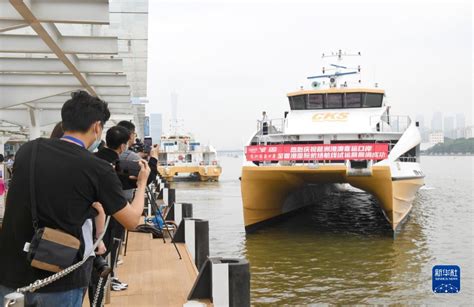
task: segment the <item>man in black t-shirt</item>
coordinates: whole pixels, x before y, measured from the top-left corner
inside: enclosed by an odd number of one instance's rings
[[[128,148],[127,144],[130,136],[130,132],[126,128],[118,126],[110,127],[106,134],[106,145],[99,150],[94,155],[99,158],[106,161],[115,167],[116,164],[119,159],[119,155]],[[124,235],[124,228],[113,218],[111,218],[103,239],[106,249],[106,253],[100,256],[105,257],[110,253],[111,255],[111,259],[112,269],[115,264],[119,246],[114,240],[116,238],[123,239]],[[93,270],[92,273],[91,283],[89,287],[89,297],[91,304],[94,297],[100,274],[97,270]],[[101,293],[98,301],[101,301],[102,293]],[[112,271],[111,276],[114,277],[114,271]]]
[[[90,205],[97,201],[101,203],[107,215],[111,215],[121,224],[128,229],[134,229],[138,224],[143,211],[146,182],[150,171],[147,163],[140,161],[141,170],[137,180],[136,196],[130,205],[123,195],[121,185],[113,168],[110,164],[95,157],[90,151],[95,149],[100,140],[104,125],[110,116],[107,104],[98,98],[89,95],[82,90],[73,94],[71,99],[63,105],[61,112],[64,135],[61,139],[43,139],[38,144],[35,168],[35,179],[38,226],[59,229],[81,240],[81,253],[77,256],[77,260],[82,259],[83,255],[93,255],[92,246],[92,217],[95,211]],[[5,208],[3,227],[0,231],[0,302],[8,294],[39,279],[52,275],[52,273],[33,268],[27,263],[24,245],[32,239],[33,233],[30,187],[30,162],[33,142],[39,141],[35,140],[24,144],[17,153]],[[91,274],[91,260],[68,275],[32,293],[26,293],[26,305],[47,306],[81,306],[83,293],[89,282]]]

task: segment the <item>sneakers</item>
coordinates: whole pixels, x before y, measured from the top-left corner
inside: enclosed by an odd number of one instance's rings
[[[128,284],[124,283],[121,282],[118,278],[114,277],[111,280],[111,290],[114,291],[119,291],[126,290],[128,288]]]

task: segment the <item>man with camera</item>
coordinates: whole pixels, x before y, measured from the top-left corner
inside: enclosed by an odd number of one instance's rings
[[[111,215],[122,225],[128,229],[133,229],[139,224],[144,205],[144,196],[150,169],[145,161],[139,161],[140,169],[136,182],[137,187],[133,201],[130,203],[124,198],[120,182],[112,166],[108,163],[95,157],[91,153],[99,144],[104,125],[110,116],[107,104],[83,91],[77,91],[63,106],[61,112],[63,128],[65,132],[61,139],[38,139],[24,144],[17,153],[7,200],[3,226],[0,232],[0,301],[8,294],[37,280],[50,276],[51,272],[33,267],[33,263],[28,263],[27,255],[31,250],[26,243],[31,242],[36,230],[48,228],[60,231],[77,239],[80,243],[79,251],[75,257],[75,263],[83,258],[86,247],[92,245],[91,226],[88,222],[96,210],[90,205],[95,202],[101,203],[107,215]],[[84,290],[88,286],[91,274],[92,257],[79,268],[60,279],[25,296],[27,305],[46,306],[81,306]]]
[[[91,284],[89,286],[89,297],[92,305],[92,300],[94,296],[101,273],[100,267],[103,267],[98,263],[103,263],[104,267],[106,263],[104,259],[109,253],[111,256],[111,264],[114,265],[118,253],[119,245],[114,239],[123,239],[124,233],[124,228],[113,218],[111,218],[103,239],[104,244],[106,248],[106,252],[101,257],[97,257],[94,262],[94,269],[92,272]],[[106,133],[106,145],[97,151],[94,155],[99,158],[108,162],[117,170],[119,162],[119,155],[128,149],[128,143],[130,136],[130,132],[124,128],[119,126],[115,126],[108,129]],[[111,286],[112,290],[120,291],[126,289],[128,285],[121,283],[114,276],[114,272],[112,269],[112,281]],[[99,296],[99,302],[101,299],[102,292]]]
[[[136,152],[129,149],[134,147],[133,146],[136,140],[137,135],[135,131],[135,125],[128,121],[120,121],[117,125],[125,128],[130,131],[130,136],[128,144],[129,148],[120,155],[120,160],[134,161],[138,161],[143,158]],[[155,180],[158,174],[158,170],[157,170],[159,151],[158,147],[154,147],[150,149],[149,156],[148,164],[150,168],[150,175],[148,179],[148,184]],[[129,201],[133,198],[133,194],[136,187],[135,182],[128,180],[122,180],[123,189],[126,197]]]

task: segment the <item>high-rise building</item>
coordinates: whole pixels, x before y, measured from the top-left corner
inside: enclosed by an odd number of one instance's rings
[[[439,132],[443,131],[442,122],[442,116],[441,112],[435,112],[431,121],[431,130],[434,132]]]
[[[444,135],[449,138],[453,138],[452,139],[456,138],[455,134],[454,125],[454,117],[450,116],[446,116],[445,118],[444,116],[444,123],[443,127]]]
[[[162,133],[162,114],[155,113],[151,113],[149,117],[150,136],[152,137],[152,140],[154,144],[159,144],[160,142],[161,137]]]
[[[466,128],[466,123],[465,114],[461,113],[457,113],[459,114],[456,114],[456,129],[462,129]]]
[[[429,134],[429,143],[433,145],[440,143],[444,143],[444,137],[443,132],[433,132]]]

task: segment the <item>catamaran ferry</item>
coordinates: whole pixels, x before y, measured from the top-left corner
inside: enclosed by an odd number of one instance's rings
[[[352,68],[342,65],[343,56],[361,55],[339,52],[328,55],[323,54],[323,58],[336,58],[339,62],[323,69],[323,74],[307,78],[312,80],[311,89],[302,89],[288,94],[290,109],[283,118],[269,120],[266,116],[258,122],[257,129],[245,148],[245,161],[242,169],[241,186],[245,227],[248,232],[276,218],[300,208],[310,205],[316,205],[313,198],[301,192],[308,191],[313,195],[321,195],[331,187],[340,184],[347,184],[370,193],[375,196],[387,220],[395,232],[410,212],[417,191],[424,183],[424,175],[420,167],[420,147],[421,137],[416,123],[411,121],[409,117],[390,114],[390,107],[387,103],[385,91],[377,86],[362,86],[361,80],[355,80],[354,85],[348,82],[349,78],[360,75],[360,65]]]
[[[179,175],[188,175],[192,178],[202,181],[218,181],[222,169],[217,160],[217,153],[214,147],[210,145],[201,145],[201,143],[195,140],[189,135],[173,135],[169,136],[162,136],[161,140],[158,171],[167,181],[172,181]]]

